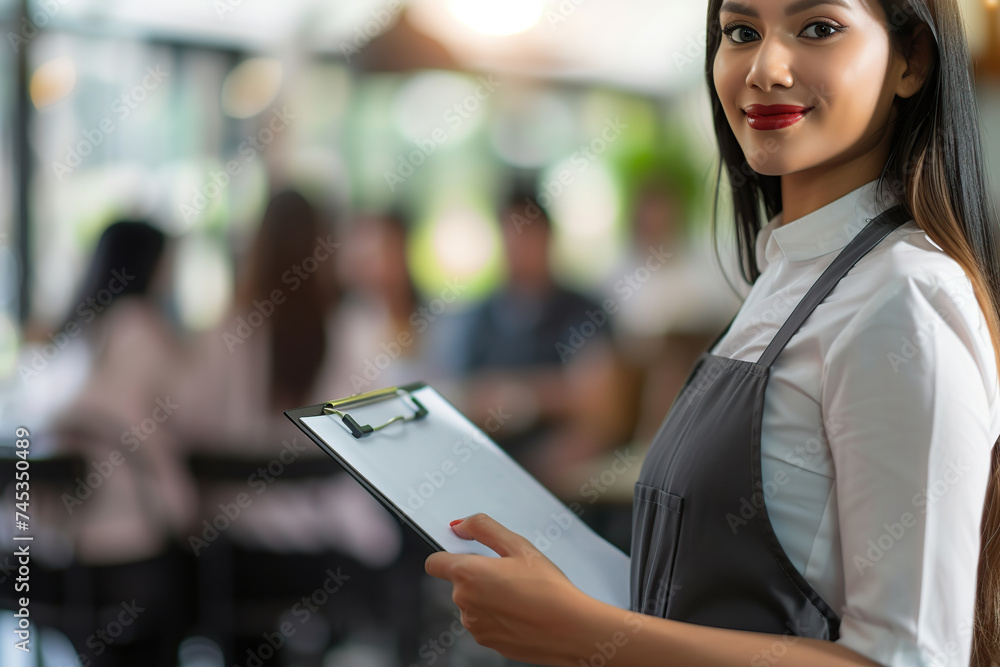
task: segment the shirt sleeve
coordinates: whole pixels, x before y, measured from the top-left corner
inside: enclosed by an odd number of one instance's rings
[[[982,360],[983,336],[992,351],[984,320],[966,275],[932,283],[905,276],[888,282],[860,309],[831,345],[824,363],[821,398],[824,423],[836,472],[836,496],[844,573],[845,605],[841,612],[840,643],[886,666],[969,665],[981,518],[992,446],[996,438],[990,411],[995,375],[984,364],[996,362],[992,356]]]

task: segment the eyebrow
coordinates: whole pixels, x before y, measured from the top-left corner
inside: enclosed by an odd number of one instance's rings
[[[784,14],[789,16],[813,7],[819,5],[827,4],[840,6],[851,10],[851,4],[846,0],[797,0],[786,7]],[[728,12],[746,15],[751,17],[760,18],[758,11],[749,5],[733,0],[727,0],[721,5],[720,12]]]

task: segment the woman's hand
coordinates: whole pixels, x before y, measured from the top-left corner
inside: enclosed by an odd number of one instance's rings
[[[589,604],[596,602],[573,585],[557,567],[525,538],[509,530],[484,513],[470,516],[452,527],[455,533],[465,539],[475,540],[494,550],[502,558],[495,558],[477,554],[434,553],[426,559],[425,570],[432,576],[452,582],[454,601],[460,610],[462,622],[479,644],[492,648],[510,659],[544,665],[576,664],[572,660],[573,647],[581,642],[579,618]]]

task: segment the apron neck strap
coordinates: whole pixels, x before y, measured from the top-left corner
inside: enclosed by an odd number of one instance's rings
[[[822,274],[797,305],[766,348],[757,363],[769,368],[792,337],[816,307],[834,288],[843,276],[847,274],[855,264],[891,232],[913,218],[902,205],[896,205],[880,214],[869,222],[840,253]]]

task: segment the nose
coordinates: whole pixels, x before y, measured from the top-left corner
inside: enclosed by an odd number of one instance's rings
[[[749,87],[756,87],[766,93],[775,85],[780,85],[787,88],[791,87],[793,83],[789,62],[791,57],[789,50],[774,36],[769,36],[760,40],[747,77],[746,82]]]

